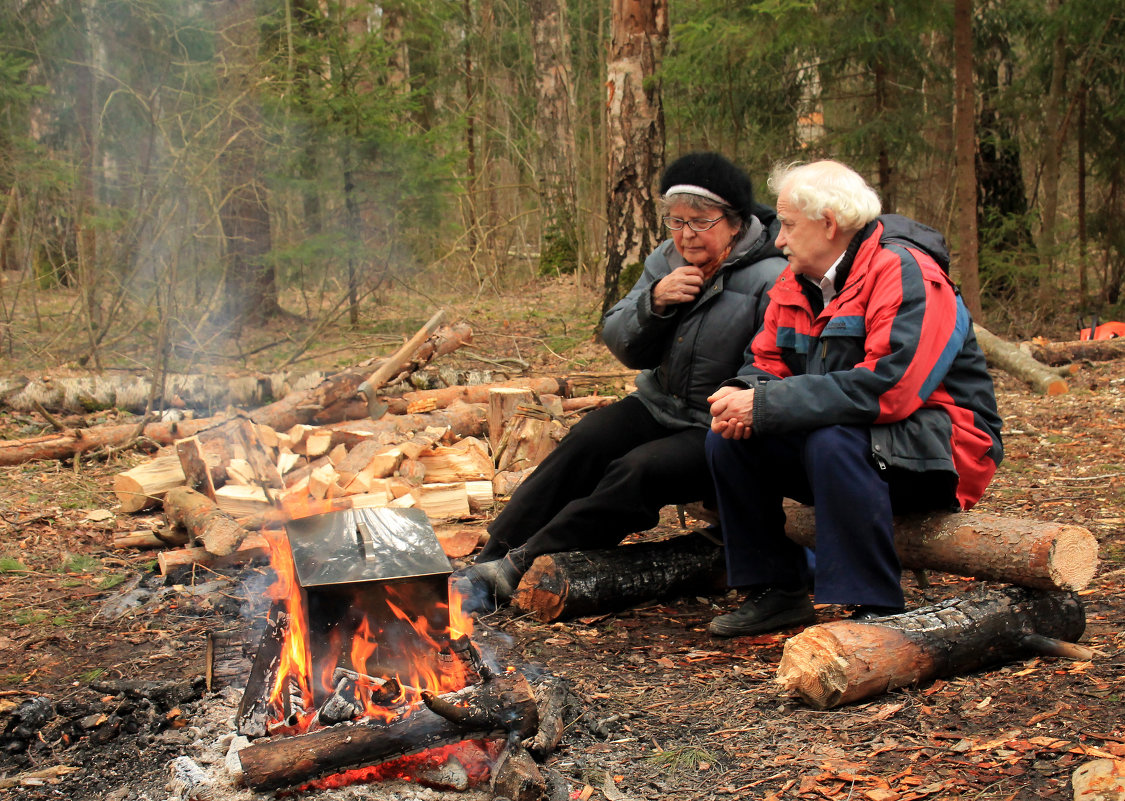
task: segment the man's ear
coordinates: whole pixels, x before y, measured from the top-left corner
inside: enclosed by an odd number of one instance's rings
[[[823,213],[822,223],[824,226],[826,237],[830,241],[835,239],[839,229],[838,223],[834,211],[826,208]]]

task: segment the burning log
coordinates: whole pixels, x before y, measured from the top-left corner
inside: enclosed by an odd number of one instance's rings
[[[909,569],[929,569],[1046,590],[1081,590],[1087,586],[1097,568],[1098,543],[1090,531],[1080,526],[1006,517],[978,512],[941,513],[896,517],[894,521],[895,544],[903,566]],[[808,547],[815,546],[815,517],[813,507],[792,506],[786,508],[786,533],[789,538]]]
[[[164,498],[165,515],[170,525],[184,527],[193,541],[201,542],[208,552],[217,556],[225,556],[233,552],[248,534],[232,517],[219,509],[213,501],[201,493],[187,487],[177,487],[168,491]]]
[[[602,612],[616,611],[655,598],[674,597],[685,592],[704,593],[725,587],[725,562],[722,550],[703,537],[695,535],[683,535],[659,542],[622,546],[606,550],[549,554],[537,558],[525,574],[514,594],[512,602],[516,608],[531,613],[544,622]]]
[[[865,624],[844,620],[809,627],[786,642],[775,680],[784,688],[818,709],[826,709],[941,676],[955,675],[1034,654],[1058,653],[1059,640],[1076,640],[1085,628],[1085,614],[1077,595],[1006,586],[980,597],[962,597]]]
[[[310,780],[352,768],[376,765],[393,758],[468,739],[522,738],[532,735],[538,723],[535,701],[526,679],[519,675],[496,677],[487,682],[432,698],[443,711],[453,707],[464,711],[451,714],[462,719],[457,723],[423,706],[407,717],[387,723],[371,721],[338,725],[309,733],[255,743],[239,752],[244,781],[253,790],[271,790],[294,786]]]
[[[277,681],[282,659],[282,653],[289,624],[289,615],[280,603],[275,602],[267,615],[266,628],[262,636],[236,715],[238,734],[251,738],[264,736],[274,711],[270,698],[273,687]]]

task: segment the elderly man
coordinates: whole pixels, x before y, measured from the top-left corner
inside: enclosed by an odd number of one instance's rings
[[[770,178],[782,227],[776,241],[790,262],[772,289],[765,321],[738,376],[711,395],[712,426],[705,445],[715,481],[730,584],[746,590],[746,600],[737,611],[714,618],[709,630],[718,637],[747,635],[814,621],[811,588],[818,602],[851,606],[853,619],[867,619],[904,610],[900,566],[893,542],[892,513],[967,508],[977,503],[1003,456],[994,390],[966,308],[947,274],[948,254],[942,236],[932,229],[897,215],[880,216],[879,198],[857,173],[835,161],[778,168]],[[816,535],[815,576],[810,574],[803,549],[785,537],[784,497],[815,505]]]

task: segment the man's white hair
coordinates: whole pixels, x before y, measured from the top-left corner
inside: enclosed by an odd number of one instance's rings
[[[809,219],[822,219],[826,210],[832,210],[838,225],[845,231],[859,230],[881,214],[881,203],[877,194],[858,173],[837,161],[824,160],[805,164],[798,163],[778,164],[772,171],[767,185],[777,195],[788,192],[788,201]]]

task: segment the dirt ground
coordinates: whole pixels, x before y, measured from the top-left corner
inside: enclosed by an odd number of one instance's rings
[[[574,720],[548,764],[565,780],[568,797],[587,799],[870,799],[1069,799],[1074,769],[1096,759],[1124,759],[1125,615],[1125,362],[1084,364],[1067,395],[1041,398],[1004,373],[994,373],[1005,430],[1006,459],[978,510],[1086,526],[1099,540],[1101,565],[1082,597],[1088,625],[1080,642],[1096,652],[1089,662],[1039,656],[923,683],[833,710],[818,711],[781,694],[773,679],[788,632],[722,641],[706,634],[708,620],[738,603],[732,595],[667,599],[615,614],[546,625],[506,609],[485,618],[523,659],[567,680],[575,696]],[[182,755],[220,776],[238,696],[236,679],[216,682],[209,694],[200,684],[209,644],[252,641],[268,566],[188,573],[160,579],[152,551],[112,550],[112,533],[141,527],[144,519],[114,513],[112,476],[140,457],[126,454],[103,460],[0,467],[0,699],[0,799],[182,799],[168,787],[169,762]],[[537,369],[557,372],[613,368],[589,339],[517,313],[479,318],[468,308],[477,353],[519,355]],[[491,795],[388,782],[300,793],[308,799],[481,799]],[[907,572],[903,582],[910,607],[986,588],[980,582],[934,573],[926,590]],[[38,432],[42,421],[5,411],[0,419],[0,439]],[[213,798],[269,798],[219,783]],[[53,718],[35,719],[35,698],[48,699]],[[671,510],[654,537],[680,528]],[[37,732],[30,745],[19,743],[17,723]],[[838,607],[819,608],[821,622],[840,615]]]

